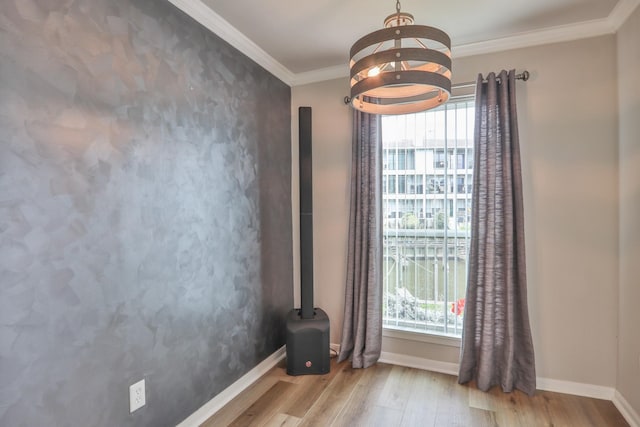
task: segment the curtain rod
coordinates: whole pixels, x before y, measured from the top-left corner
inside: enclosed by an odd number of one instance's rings
[[[462,88],[474,86],[476,85],[476,81],[471,81],[469,82],[465,82],[457,84],[453,84],[451,88]],[[521,73],[516,74],[515,78],[516,80],[520,80],[527,81],[530,77],[530,73],[526,70]],[[500,80],[498,76],[497,78],[499,80]]]

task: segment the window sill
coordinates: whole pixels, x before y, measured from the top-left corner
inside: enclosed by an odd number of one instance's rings
[[[383,337],[387,337],[391,338],[435,344],[440,345],[461,348],[461,337],[438,335],[401,329],[385,326],[383,329]]]

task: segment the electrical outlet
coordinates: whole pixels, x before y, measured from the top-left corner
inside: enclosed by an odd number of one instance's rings
[[[129,387],[130,405],[130,413],[131,413],[142,407],[146,404],[145,380],[143,379],[138,382],[134,384]]]

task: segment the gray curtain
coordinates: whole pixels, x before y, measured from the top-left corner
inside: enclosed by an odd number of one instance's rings
[[[350,219],[349,225],[347,271],[343,327],[339,362],[351,357],[353,368],[365,368],[376,363],[380,356],[382,336],[382,263],[381,184],[381,149],[380,116],[368,114],[354,110],[353,120]]]
[[[471,242],[459,378],[460,384],[475,380],[478,388],[485,391],[498,384],[506,393],[518,389],[530,395],[535,392],[536,384],[534,354],[528,317],[521,167],[517,123],[515,89],[515,71],[501,72],[497,79],[494,73],[489,74],[485,83],[482,75],[478,76],[476,94],[475,155]]]

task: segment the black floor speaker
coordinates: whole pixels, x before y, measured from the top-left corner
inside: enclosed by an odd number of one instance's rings
[[[330,337],[329,318],[323,310],[314,307],[313,298],[313,235],[312,180],[311,107],[299,107],[299,161],[300,183],[300,284],[301,308],[291,310],[287,316],[286,323],[286,339],[287,373],[291,375],[324,374],[330,372],[330,348],[329,343]]]
[[[286,342],[287,374],[292,375],[325,374],[330,372],[329,319],[326,313],[321,308],[315,308],[313,318],[305,319],[301,317],[300,310],[291,310],[287,316],[286,327]]]

